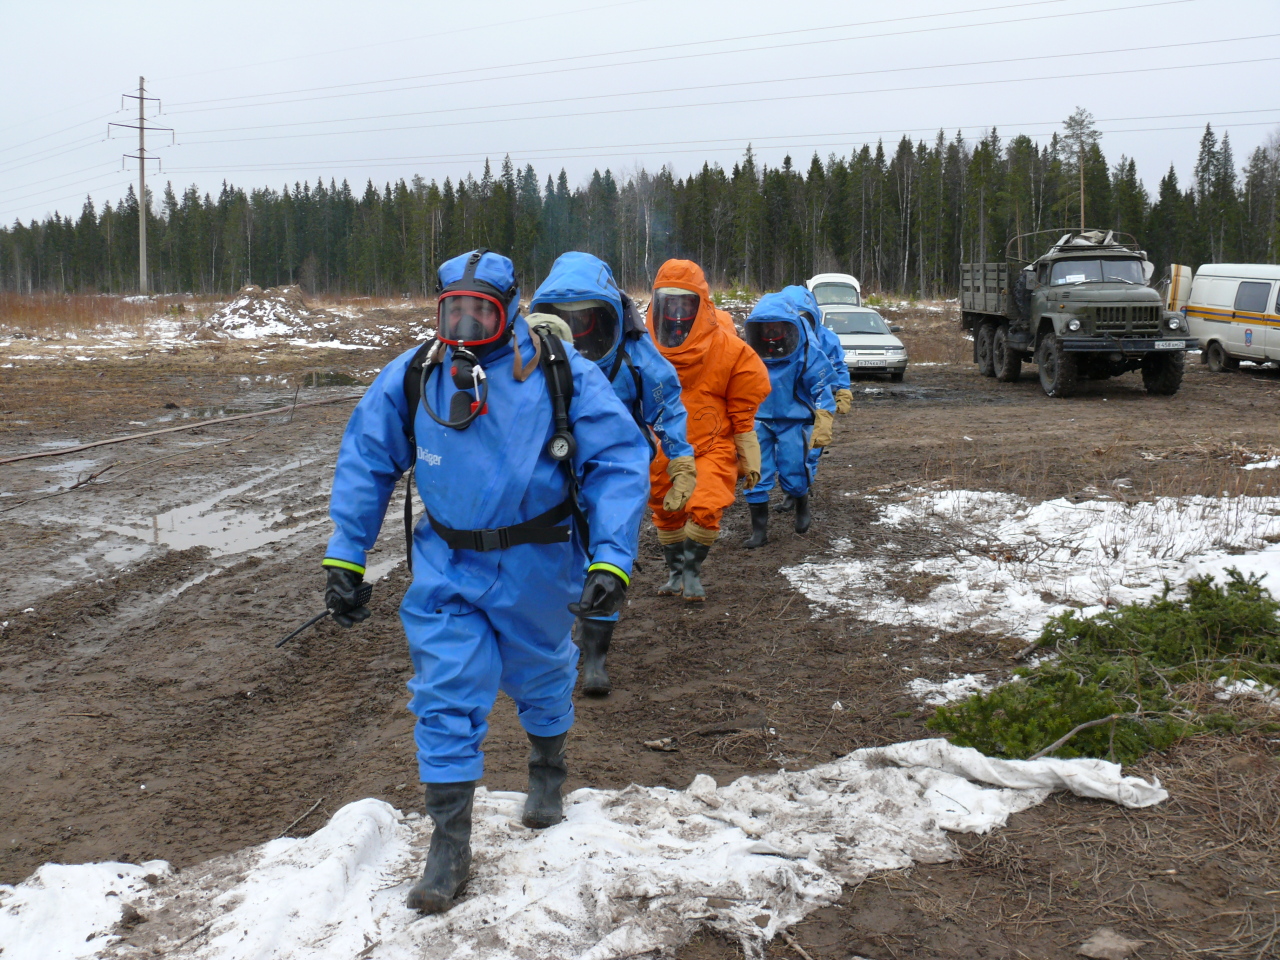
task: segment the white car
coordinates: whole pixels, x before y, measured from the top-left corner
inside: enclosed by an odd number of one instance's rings
[[[851,373],[887,373],[894,382],[902,382],[908,362],[906,346],[895,335],[902,327],[887,324],[879,314],[871,308],[840,305],[823,306],[823,324],[837,334],[844,350],[845,363]]]
[[[820,307],[835,305],[861,306],[860,283],[853,275],[834,273],[817,274],[806,282],[806,287],[812,292]]]

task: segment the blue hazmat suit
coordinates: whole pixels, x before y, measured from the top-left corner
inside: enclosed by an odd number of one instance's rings
[[[642,431],[651,429],[667,459],[695,455],[686,435],[686,412],[682,403],[680,383],[674,367],[656,348],[640,316],[628,325],[621,294],[608,264],[587,252],[571,251],[559,256],[530,302],[529,313],[538,313],[547,304],[600,300],[612,306],[617,321],[613,347],[595,362],[603,374],[608,377],[618,398],[631,414]],[[618,620],[619,613],[610,616],[591,619]]]
[[[832,384],[835,374],[827,357],[816,345],[815,338],[805,329],[808,325],[790,298],[781,292],[762,297],[745,324],[784,320],[796,326],[798,345],[792,353],[782,358],[763,358],[770,377],[771,391],[757,411],[755,425],[761,448],[761,481],[744,494],[748,503],[766,503],[776,480],[785,494],[795,497],[807,495],[812,479],[808,456],[815,411],[820,408],[834,414],[835,407]]]
[[[489,378],[488,410],[463,431],[439,425],[422,408],[408,411],[403,378],[416,350],[405,352],[381,372],[354,410],[341,443],[329,510],[336,529],[327,547],[326,564],[361,570],[377,537],[396,481],[411,466],[426,513],[415,527],[412,546],[413,579],[400,608],[414,669],[408,707],[418,718],[415,730],[420,779],[428,784],[473,781],[482,777],[487,718],[500,688],[516,702],[520,724],[533,735],[551,738],[571,728],[578,650],[569,637],[574,617],[566,606],[579,598],[588,564],[604,564],[629,577],[648,494],[649,445],[597,366],[567,349],[574,389],[568,416],[577,447],[571,463],[590,530],[590,544],[582,542],[578,529],[569,543],[519,545],[488,551],[454,550],[432,529],[429,518],[458,531],[514,526],[563,503],[570,493],[566,469],[545,451],[554,428],[547,383],[540,365],[522,383],[513,376],[514,348],[527,364],[535,354],[530,331],[518,312],[518,289],[507,308],[515,336],[475,350]],[[446,420],[456,388],[449,374],[453,347],[426,383],[425,400]],[[497,272],[495,286],[514,290],[514,274],[507,258],[486,252],[475,275]],[[466,255],[441,266],[442,283],[457,281]],[[411,447],[405,425],[412,414],[416,448]]]
[[[842,389],[851,389],[851,380],[842,345],[837,334],[822,323],[822,311],[812,292],[806,286],[790,285],[780,292],[789,298],[799,312],[807,318],[807,325],[817,341],[819,348],[828,359],[832,367],[834,379],[831,383],[832,392]],[[824,452],[822,448],[813,448],[808,455],[811,480],[816,477],[819,460]]]

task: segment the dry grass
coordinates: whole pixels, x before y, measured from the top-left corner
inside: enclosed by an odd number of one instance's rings
[[[136,300],[119,296],[83,294],[30,294],[0,293],[0,336],[16,338],[56,338],[72,333],[88,332],[111,327],[140,327],[148,319],[167,314],[180,318],[192,319],[200,305],[183,296],[158,297],[153,300]]]

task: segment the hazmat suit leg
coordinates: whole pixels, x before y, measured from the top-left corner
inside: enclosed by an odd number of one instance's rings
[[[779,482],[784,493],[797,499],[808,494],[812,481],[812,469],[809,459],[809,443],[813,428],[811,424],[793,421],[776,421],[770,426],[777,439],[777,461]]]
[[[520,723],[528,733],[549,738],[569,730],[573,722],[572,694],[579,652],[570,639],[571,614],[556,615],[555,610],[481,609],[460,599],[433,602],[427,594],[435,592],[423,582],[414,581],[400,610],[416,675],[409,682],[411,711],[419,718],[415,728],[420,778],[425,784],[480,780],[483,775],[483,754],[481,746],[488,729],[487,717],[501,688],[516,702]]]
[[[816,478],[819,464],[824,448],[815,448],[807,452],[807,460],[809,468],[810,485]]]
[[[756,433],[759,441],[761,454],[761,473],[759,483],[745,492],[745,500],[751,504],[762,504],[768,502],[770,493],[778,477],[779,436],[772,421],[757,420],[755,424]]]
[[[649,505],[653,513],[654,524],[661,531],[673,532],[684,528],[688,521],[710,531],[719,530],[722,512],[733,503],[738,475],[737,451],[731,438],[721,438],[704,453],[696,456],[697,484],[689,500],[682,511],[668,512],[663,507],[663,500],[672,483],[666,472],[667,459],[661,453],[652,461],[650,474],[651,486]]]

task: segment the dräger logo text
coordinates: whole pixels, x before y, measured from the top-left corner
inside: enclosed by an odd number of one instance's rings
[[[417,459],[424,462],[430,466],[437,466],[441,464],[442,458],[440,455],[433,454],[418,445],[417,450]]]

